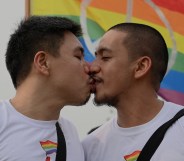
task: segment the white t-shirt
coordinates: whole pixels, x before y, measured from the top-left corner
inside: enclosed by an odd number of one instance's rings
[[[100,127],[95,131],[87,136],[82,142],[84,150],[85,156],[85,161],[136,161],[140,152],[147,141],[157,128],[170,119],[183,107],[169,102],[168,102],[164,102],[164,105],[162,109],[157,115],[156,117],[147,123],[139,126],[128,128],[122,128],[118,126],[117,121],[117,117],[112,119],[105,124]],[[182,117],[169,128],[162,142],[151,159],[151,161],[184,161],[184,117]]]
[[[55,124],[57,120],[51,121],[42,121],[34,120],[23,115],[15,110],[15,108],[11,105],[9,101],[0,101],[0,161],[55,161],[57,146],[57,136]],[[67,161],[84,161],[84,156],[82,146],[79,140],[77,132],[74,126],[68,120],[61,118],[59,121],[60,125],[65,137],[67,150]]]

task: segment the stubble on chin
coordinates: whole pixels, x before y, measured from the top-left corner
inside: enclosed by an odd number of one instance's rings
[[[117,103],[118,103],[118,99],[115,97],[108,97],[98,98],[95,96],[93,100],[94,105],[99,106],[107,105],[108,106],[112,107],[116,107]]]

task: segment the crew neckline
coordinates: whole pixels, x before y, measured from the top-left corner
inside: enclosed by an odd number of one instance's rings
[[[32,125],[33,126],[35,126],[45,128],[53,128],[53,125],[55,128],[55,125],[58,120],[56,120],[46,121],[33,119],[29,117],[24,115],[18,111],[16,109],[11,103],[10,100],[5,100],[5,102],[8,106],[6,107],[9,107],[9,111],[10,110],[20,119],[22,119],[22,121]]]
[[[120,133],[123,135],[135,135],[148,131],[150,129],[164,117],[166,116],[169,111],[168,108],[166,108],[167,101],[166,103],[165,100],[163,106],[159,112],[153,119],[148,122],[144,124],[132,127],[126,128],[120,127],[117,123],[117,117],[118,116],[114,117],[113,122],[113,127],[117,129],[117,130],[122,132]]]

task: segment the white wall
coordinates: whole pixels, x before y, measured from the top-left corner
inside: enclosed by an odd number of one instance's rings
[[[14,30],[21,19],[24,17],[25,13],[25,1],[23,0],[0,0],[0,54],[0,99],[7,99],[13,97],[15,93],[15,91],[10,78],[8,71],[6,70],[5,63],[5,59],[4,57],[8,40],[9,40],[10,35]],[[80,138],[82,139],[87,133],[90,129],[101,124],[109,119],[115,114],[115,110],[111,108],[99,107],[98,108],[93,106],[92,99],[88,102],[88,104],[82,107],[73,107],[69,106],[64,108],[61,112],[61,115],[68,118],[70,120],[75,124],[79,133]]]
[[[16,25],[19,21],[24,15],[24,0],[0,0],[0,42],[0,81],[0,98],[3,99],[9,98],[9,97],[13,95],[15,91],[14,89],[8,73],[5,66],[5,60],[4,55],[6,50],[6,46],[10,35],[16,26]]]

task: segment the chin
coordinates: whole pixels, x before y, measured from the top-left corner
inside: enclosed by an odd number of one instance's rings
[[[107,104],[106,101],[105,101],[102,99],[98,99],[95,97],[93,101],[94,105],[98,106],[102,106]]]
[[[81,98],[78,100],[82,100],[81,101],[74,104],[74,106],[81,106],[86,104],[89,100],[91,95],[89,94],[88,96],[82,99]]]
[[[104,97],[106,96],[102,97],[99,97],[95,96],[94,99],[94,101],[93,101],[96,106],[100,106],[104,105],[111,106],[115,107],[117,105],[118,101],[116,97],[106,97],[108,96]]]

